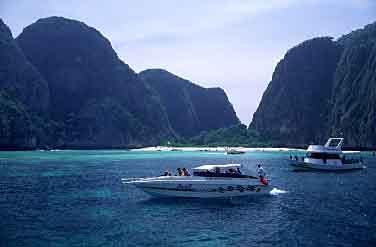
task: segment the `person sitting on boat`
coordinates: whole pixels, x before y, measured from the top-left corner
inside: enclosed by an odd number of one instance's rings
[[[182,170],[182,176],[190,176],[190,175],[187,169],[184,167]]]
[[[242,173],[239,168],[238,166],[236,169],[236,173],[241,175]]]
[[[165,170],[163,176],[171,176],[171,174],[169,170]]]
[[[183,173],[180,167],[178,169],[177,167],[177,172],[176,176],[182,176],[183,174]]]
[[[229,168],[226,172],[226,173],[231,174],[235,174],[235,170],[233,168]]]
[[[219,167],[215,167],[215,173],[218,174],[221,172]]]

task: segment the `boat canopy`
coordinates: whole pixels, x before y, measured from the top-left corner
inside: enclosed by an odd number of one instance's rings
[[[343,144],[344,138],[329,138],[325,145],[326,148],[330,149],[341,150],[341,148]]]
[[[210,171],[214,172],[215,170],[219,168],[221,172],[223,172],[231,168],[236,170],[236,169],[241,167],[241,164],[226,164],[224,165],[205,165],[194,168],[193,169],[194,172],[203,172]]]

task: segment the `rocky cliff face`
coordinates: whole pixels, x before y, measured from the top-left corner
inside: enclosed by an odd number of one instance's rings
[[[47,83],[40,74],[31,64],[26,58],[14,40],[8,27],[7,27],[0,18],[0,131],[0,148],[29,148],[35,146],[40,140],[38,140],[38,132],[40,132],[42,127],[40,118],[48,113],[49,103],[49,92]]]
[[[330,136],[344,136],[346,146],[358,146],[365,147],[376,146],[375,130],[376,76],[376,48],[375,44],[376,34],[376,24],[371,24],[365,28],[346,35],[337,41],[333,41],[329,38],[319,38],[307,41],[290,50],[276,68],[271,81],[254,116],[253,120],[250,126],[261,134],[281,145],[302,145],[312,143],[322,143]]]
[[[177,77],[167,72],[161,73],[149,71],[138,75],[129,66],[119,59],[108,40],[96,30],[81,22],[60,17],[49,17],[38,21],[25,28],[15,41],[8,27],[0,20],[0,149],[13,148],[17,149],[49,146],[60,148],[89,148],[155,145],[167,140],[173,140],[180,136],[188,137],[204,130],[222,127],[238,121],[234,111],[222,89],[205,89]],[[167,97],[172,95],[174,101]]]
[[[271,81],[254,116],[251,126],[267,138],[279,141],[283,144],[297,145],[302,143],[319,142],[323,141],[320,132],[325,131],[327,120],[328,103],[330,101],[334,75],[341,51],[341,47],[329,38],[318,38],[304,42],[288,51],[284,58],[279,62],[276,68]]]
[[[204,88],[161,69],[148,69],[139,74],[160,96],[162,102],[167,112],[169,120],[174,130],[181,136],[186,137],[190,137],[197,134],[202,131],[230,126],[239,123],[237,116],[223,89],[219,88]]]
[[[346,142],[353,146],[376,147],[376,22],[367,26],[363,30],[358,30],[342,37],[338,41],[344,48],[343,52],[335,73],[331,111],[329,118],[330,125],[329,127],[331,135],[342,135],[346,138]]]
[[[126,145],[156,144],[159,140],[173,135],[169,122],[158,98],[145,84],[130,67],[118,58],[109,41],[96,30],[81,22],[58,17],[42,19],[24,29],[16,40],[29,60],[41,73],[48,82],[51,96],[51,118],[60,124],[61,136],[58,142],[58,146],[101,147],[116,147]]]

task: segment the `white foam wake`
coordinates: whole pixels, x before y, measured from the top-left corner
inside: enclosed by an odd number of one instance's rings
[[[287,193],[289,191],[282,190],[275,188],[273,188],[270,192],[271,195],[275,195]]]

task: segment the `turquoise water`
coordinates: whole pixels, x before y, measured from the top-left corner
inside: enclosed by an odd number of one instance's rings
[[[0,246],[318,246],[373,246],[376,242],[376,162],[376,158],[367,153],[362,154],[369,166],[366,170],[338,173],[306,172],[291,172],[288,166],[289,152],[251,152],[244,155],[228,156],[221,153],[191,152],[133,152],[117,150],[91,151],[67,151],[46,152],[38,151],[16,152],[0,152]],[[253,171],[257,163],[262,163],[269,176],[272,186],[283,192],[264,197],[233,201],[213,200],[170,200],[154,199],[135,188],[121,183],[122,177],[156,176],[167,168],[174,171],[178,166],[190,168],[203,164],[220,164],[230,162],[241,163]]]

